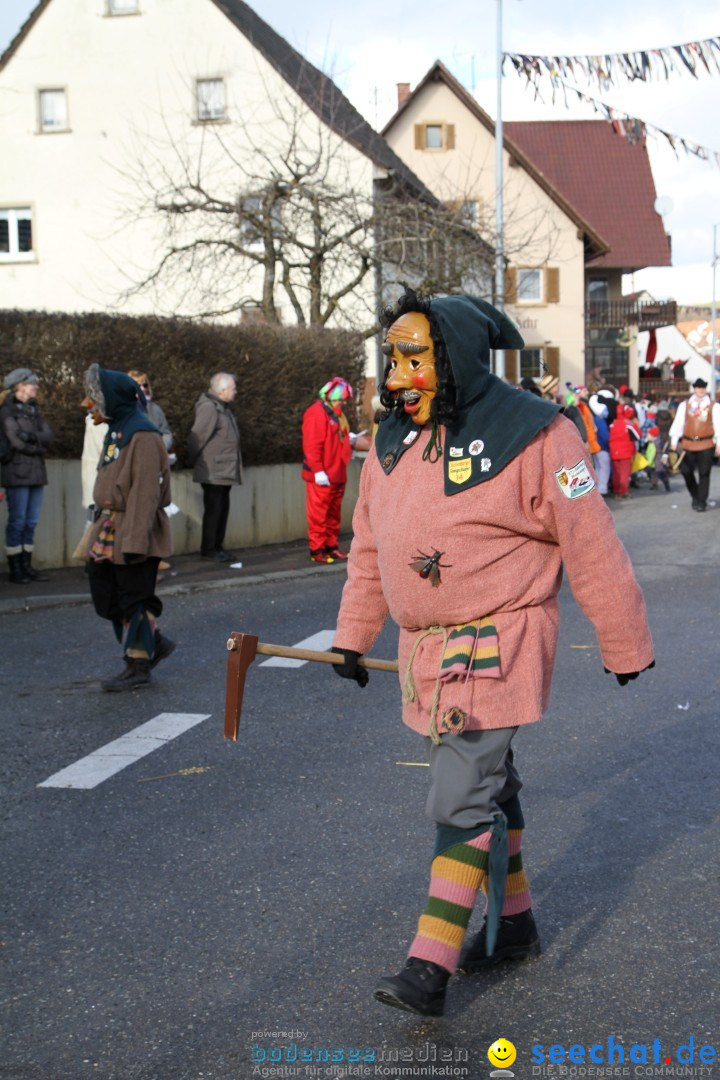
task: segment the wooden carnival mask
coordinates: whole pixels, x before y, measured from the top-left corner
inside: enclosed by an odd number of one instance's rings
[[[404,412],[412,418],[413,422],[421,426],[429,422],[432,402],[438,388],[433,341],[430,332],[430,325],[427,316],[418,312],[408,312],[400,317],[390,326],[382,350],[388,359],[389,367],[385,385],[397,400],[403,403]]]

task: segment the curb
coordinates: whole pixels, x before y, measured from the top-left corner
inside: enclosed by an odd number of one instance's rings
[[[344,562],[337,565],[305,567],[288,570],[262,572],[229,578],[205,580],[193,583],[162,586],[157,590],[157,595],[163,597],[189,595],[194,593],[263,584],[290,579],[321,575],[337,574],[345,569]],[[25,612],[63,606],[76,606],[92,603],[89,592],[78,594],[62,594],[47,596],[15,596],[0,600],[0,615]]]

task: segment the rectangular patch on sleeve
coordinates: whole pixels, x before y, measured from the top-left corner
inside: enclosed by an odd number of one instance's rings
[[[596,486],[585,461],[582,459],[571,468],[563,466],[554,473],[558,485],[565,496],[570,499],[578,498],[588,493]]]

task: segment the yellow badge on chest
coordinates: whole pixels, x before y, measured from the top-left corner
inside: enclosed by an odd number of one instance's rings
[[[457,484],[462,484],[470,478],[472,470],[472,461],[470,457],[459,459],[448,462],[448,476],[451,481]]]

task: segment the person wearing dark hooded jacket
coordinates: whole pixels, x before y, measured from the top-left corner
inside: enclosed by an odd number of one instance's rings
[[[424,738],[429,757],[430,790],[425,811],[436,826],[428,899],[402,971],[378,980],[374,997],[382,1003],[422,1015],[441,1015],[452,972],[479,973],[501,960],[536,956],[540,948],[521,851],[524,823],[512,743],[518,728],[539,721],[548,705],[558,634],[558,600],[564,566],[577,601],[596,629],[603,665],[623,685],[655,662],[643,598],[609,512],[598,491],[587,452],[574,425],[551,403],[509,387],[490,372],[490,349],[522,349],[525,342],[505,315],[475,297],[459,295],[421,299],[408,290],[385,316],[387,365],[380,394],[387,411],[362,471],[348,569],[332,648],[340,655],[335,672],[364,686],[369,675],[358,661],[371,647],[390,615],[399,626],[398,656],[404,723]],[[468,922],[480,891],[487,891],[488,904],[484,928],[463,948]],[[613,598],[597,588],[598,579],[613,581]],[[394,869],[403,845],[393,836]],[[620,613],[614,595],[624,597]]]
[[[48,482],[45,458],[52,439],[52,432],[35,401],[39,379],[29,368],[18,368],[4,378],[4,388],[8,393],[0,409],[0,423],[9,450],[8,458],[2,465],[0,480],[6,490],[8,509],[6,532],[6,552],[9,570],[8,580],[14,584],[48,580],[46,575],[39,573],[32,565],[35,529],[38,524],[44,489]]]
[[[96,520],[86,540],[90,589],[96,613],[112,622],[118,641],[124,643],[124,669],[116,676],[101,682],[103,690],[113,692],[129,691],[150,684],[152,669],[175,649],[175,643],[161,634],[156,624],[164,606],[155,593],[158,564],[171,554],[170,523],[164,508],[171,502],[169,462],[161,434],[149,420],[137,384],[122,372],[106,370],[94,363],[86,374],[87,397],[95,413],[109,423],[93,492]]]

